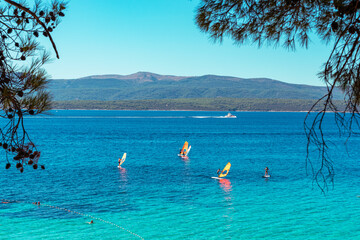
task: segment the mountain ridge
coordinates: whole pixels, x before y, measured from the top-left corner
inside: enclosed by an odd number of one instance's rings
[[[166,75],[162,75],[154,73],[148,72],[143,72],[141,71],[139,72],[127,75],[114,74],[96,75],[92,75],[84,77],[77,79],[102,79],[105,77],[107,78],[111,78],[121,80],[125,80],[142,79],[146,81],[148,81],[155,78],[157,80],[169,79],[177,81],[187,77],[189,76],[184,76]]]

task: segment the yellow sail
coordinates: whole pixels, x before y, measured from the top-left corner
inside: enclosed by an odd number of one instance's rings
[[[125,153],[124,153],[119,164],[119,165],[123,164],[123,163],[126,159],[127,154]]]
[[[186,140],[181,150],[180,154],[182,155],[186,153],[188,149],[188,143]]]
[[[219,175],[218,177],[225,177],[228,173],[230,169],[231,165],[231,164],[229,161],[227,164]]]

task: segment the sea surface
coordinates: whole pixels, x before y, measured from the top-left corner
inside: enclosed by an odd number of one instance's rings
[[[208,239],[360,239],[360,169],[359,136],[354,135],[346,143],[346,137],[340,137],[336,125],[332,124],[333,115],[326,118],[326,135],[331,142],[329,152],[335,168],[334,184],[323,193],[313,180],[312,171],[306,171],[306,140],[303,124],[306,113],[235,112],[236,119],[220,118],[228,112],[162,111],[113,111],[53,110],[51,114],[25,118],[25,124],[31,137],[37,144],[42,154],[41,163],[45,164],[46,170],[35,170],[27,166],[22,174],[14,166],[5,171],[5,152],[1,150],[0,175],[0,197],[4,203],[0,203],[0,239]],[[232,166],[225,180],[212,179],[218,168],[223,168],[230,161]],[[188,160],[183,160],[176,155],[186,140],[192,146]],[[122,169],[117,168],[118,160],[126,151],[127,157]],[[271,179],[262,178],[266,166],[270,168]],[[318,167],[316,152],[312,152],[314,167]],[[31,203],[40,201],[40,206]],[[92,220],[95,224],[86,224]]]

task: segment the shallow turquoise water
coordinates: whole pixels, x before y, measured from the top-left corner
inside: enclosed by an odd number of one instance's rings
[[[360,211],[359,185],[360,169],[358,162],[359,155],[355,150],[347,153],[343,144],[346,139],[338,138],[336,127],[329,126],[327,133],[334,144],[330,153],[336,167],[335,185],[325,195],[313,184],[311,175],[307,177],[305,169],[306,140],[303,130],[304,113],[236,113],[237,119],[206,117],[226,115],[224,112],[108,111],[52,111],[53,115],[25,119],[28,129],[42,151],[42,160],[46,165],[46,171],[27,169],[21,174],[13,167],[9,170],[0,167],[0,198],[21,201],[16,203],[0,204],[0,239],[138,239],[132,232],[146,239],[220,239],[360,239],[359,215]],[[228,162],[232,162],[232,167],[226,180],[220,182],[209,177],[216,175],[216,170],[223,167]],[[182,160],[176,155],[186,139],[192,147],[188,161]],[[117,159],[126,151],[128,156],[122,170],[117,168]],[[349,149],[357,149],[360,142],[358,136],[353,136],[348,144]],[[269,166],[272,177],[268,181],[262,178],[265,166]],[[40,201],[42,206],[31,205],[32,201]],[[67,209],[78,213],[48,207],[50,206]],[[86,224],[90,219],[95,218],[92,225]]]

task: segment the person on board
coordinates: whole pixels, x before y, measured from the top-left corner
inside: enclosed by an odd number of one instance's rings
[[[268,170],[269,172],[269,168],[267,166],[265,169],[265,176],[269,175]]]
[[[217,175],[219,176],[220,172],[221,172],[220,167],[217,171]]]
[[[186,150],[185,148],[181,154],[181,150],[180,153],[181,157],[187,156],[186,155]]]
[[[121,164],[120,165],[121,162],[121,158],[118,159],[119,167]]]

